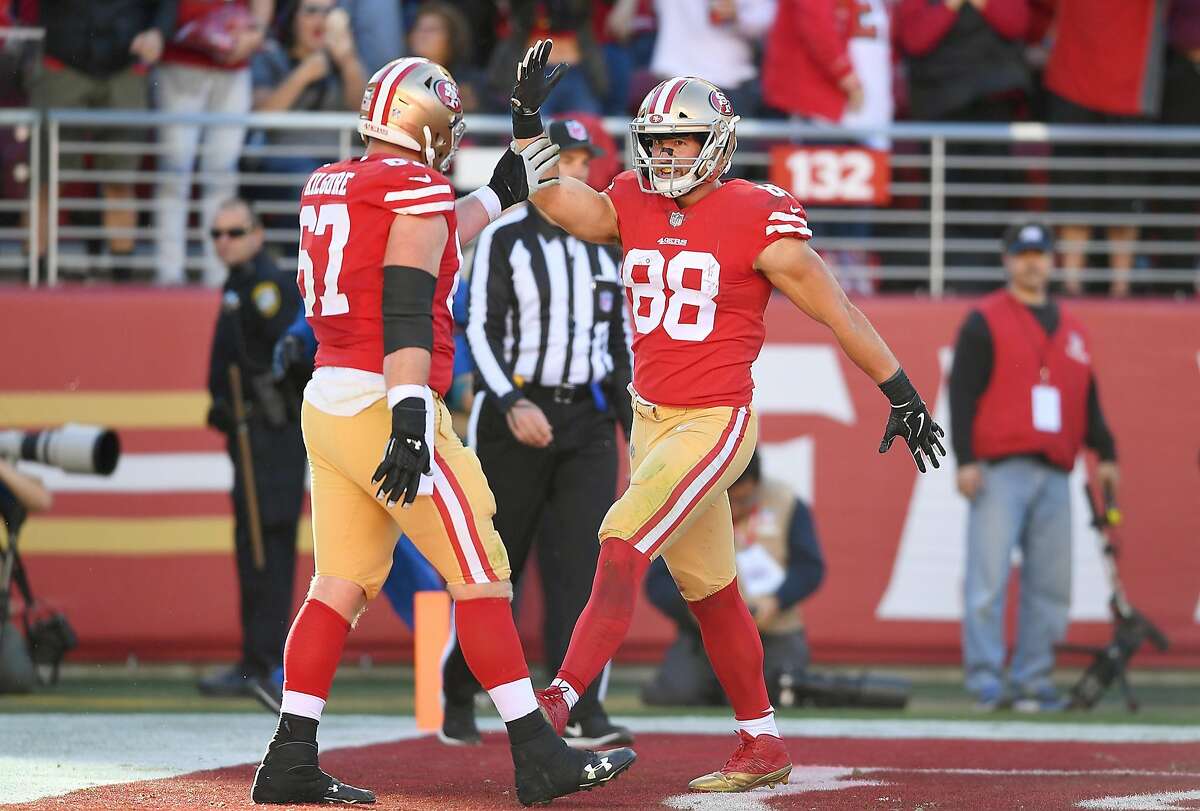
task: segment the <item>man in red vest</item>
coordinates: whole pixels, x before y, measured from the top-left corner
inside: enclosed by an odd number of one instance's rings
[[[982,710],[1008,705],[1024,711],[1052,710],[1064,706],[1051,681],[1055,645],[1067,630],[1071,571],[1071,523],[1068,478],[1083,443],[1098,452],[1100,483],[1116,487],[1115,443],[1101,412],[1086,333],[1081,323],[1046,294],[1054,255],[1052,233],[1043,225],[1032,223],[1009,228],[1004,243],[1008,287],[986,297],[968,316],[959,333],[950,378],[951,422],[959,491],[970,500],[962,646],[967,690],[975,695]],[[1014,548],[1022,552],[1018,632],[1006,691],[1003,667],[1006,654],[1004,622],[1007,585]]]

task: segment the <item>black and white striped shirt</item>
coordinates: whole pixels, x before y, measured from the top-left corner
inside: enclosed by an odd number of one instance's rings
[[[478,238],[470,280],[467,337],[481,383],[504,411],[521,396],[520,385],[560,386],[599,383],[610,377],[627,382],[632,366],[630,351],[632,335],[625,311],[617,251],[613,248],[580,241],[548,222],[529,204],[503,216],[485,229]]]

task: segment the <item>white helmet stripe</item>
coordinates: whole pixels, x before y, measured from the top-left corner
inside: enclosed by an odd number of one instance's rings
[[[669,103],[673,98],[677,90],[688,80],[685,78],[675,78],[663,87],[655,101],[654,107],[659,109],[652,109],[648,112],[655,112],[663,114],[667,113],[669,109]]]
[[[395,85],[400,76],[410,67],[412,59],[402,59],[397,62],[376,90],[375,103],[375,108],[372,112],[371,122],[383,125],[383,119],[386,114],[391,102],[391,95]]]

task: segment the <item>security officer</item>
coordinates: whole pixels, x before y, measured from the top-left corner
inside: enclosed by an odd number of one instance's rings
[[[270,373],[274,345],[296,316],[301,304],[294,278],[279,270],[263,247],[264,233],[260,220],[245,201],[236,198],[220,205],[209,231],[218,257],[228,269],[221,312],[214,334],[208,384],[213,403],[208,415],[209,425],[225,434],[235,473],[232,495],[235,513],[235,543],[243,639],[241,660],[232,668],[199,681],[200,692],[213,696],[250,695],[265,701],[262,691],[275,692],[267,677],[280,662],[291,615],[297,529],[305,485],[306,457],[297,413],[288,407]],[[246,495],[246,474],[240,458],[230,368],[236,366],[241,376],[262,540],[263,568],[255,565],[250,515]]]
[[[1102,413],[1085,329],[1072,313],[1047,294],[1055,250],[1049,228],[1033,222],[1010,227],[1004,243],[1008,287],[983,298],[967,317],[959,333],[949,381],[953,449],[958,463],[957,486],[969,503],[962,643],[967,690],[975,696],[981,711],[1009,705],[1020,711],[1052,711],[1066,706],[1053,686],[1054,646],[1067,631],[1071,583],[1071,505],[1068,478],[1084,443],[1098,452],[1098,478],[1105,489],[1117,487],[1116,446]],[[1005,601],[1014,547],[1022,551],[1018,629],[1006,687],[1004,683],[1005,641]]]
[[[618,257],[610,247],[580,242],[544,218],[533,206],[524,206],[495,221],[479,236],[471,274],[467,337],[477,370],[477,390],[468,433],[497,501],[495,525],[507,548],[515,585],[538,535],[538,562],[545,601],[545,657],[552,674],[564,658],[572,630],[588,598],[598,555],[597,529],[615,497],[617,469],[616,421],[629,433],[633,409],[626,389],[631,378],[630,331],[624,312]],[[478,743],[472,700],[479,688],[456,646],[444,666],[445,716],[440,738],[448,744]],[[610,722],[600,704],[600,678],[573,709],[565,738],[572,745],[587,748],[630,742],[629,731]],[[599,153],[581,122],[568,120],[551,122],[548,137],[560,147],[560,172],[586,182],[591,158]]]

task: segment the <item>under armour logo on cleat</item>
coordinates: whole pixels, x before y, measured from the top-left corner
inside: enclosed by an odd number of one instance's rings
[[[590,764],[585,767],[589,780],[595,780],[601,766],[605,772],[611,771],[612,767],[608,757],[603,757],[596,766]]]

